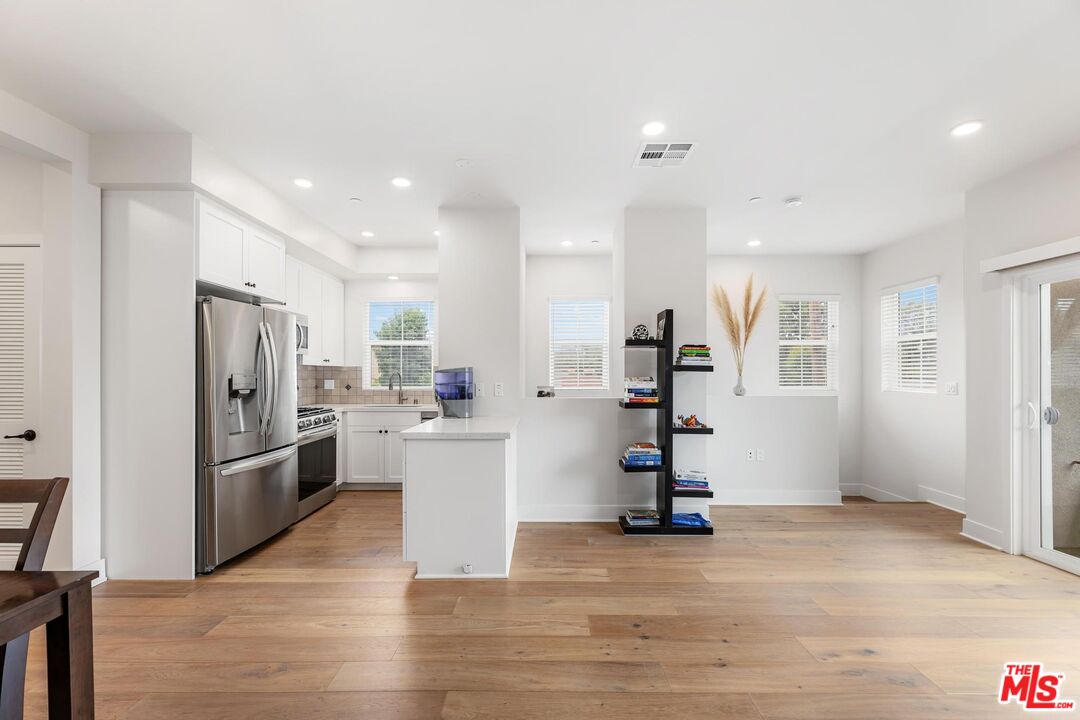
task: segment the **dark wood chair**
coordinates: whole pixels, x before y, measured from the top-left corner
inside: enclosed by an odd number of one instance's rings
[[[14,570],[21,571],[41,571],[69,478],[59,477],[54,479],[33,480],[29,479],[11,480],[0,480],[0,503],[36,503],[35,511],[27,528],[0,528],[0,543],[21,543],[21,549]],[[0,718],[22,718],[28,642],[29,635],[24,635],[0,648],[0,665],[2,669],[0,676]]]

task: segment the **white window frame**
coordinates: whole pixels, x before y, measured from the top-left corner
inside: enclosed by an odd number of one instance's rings
[[[882,289],[880,293],[880,360],[881,388],[883,392],[891,392],[921,394],[936,394],[939,376],[940,348],[939,320],[940,314],[940,279],[937,275]],[[933,286],[935,290],[934,311],[934,330],[929,332],[900,335],[899,319],[899,306],[895,306],[895,319],[888,319],[887,314],[893,312],[894,299],[901,293]],[[933,379],[925,378],[920,382],[920,386],[903,384],[900,378],[899,346],[902,338],[908,341],[917,341],[924,342],[932,340],[934,344],[934,353],[932,371]]]
[[[777,357],[776,380],[780,394],[803,395],[818,395],[831,396],[839,394],[840,372],[839,346],[840,320],[840,294],[786,294],[777,296],[776,316],[777,320]],[[835,303],[834,313],[835,326],[827,340],[786,340],[780,337],[780,319],[781,307],[783,302],[821,302],[829,304]],[[820,346],[826,348],[827,360],[827,377],[830,382],[825,386],[782,385],[780,374],[781,348],[793,346]]]
[[[555,388],[557,395],[576,396],[581,396],[599,393],[609,393],[611,386],[611,308],[612,304],[610,296],[586,295],[567,295],[563,296],[549,296],[547,309],[548,331],[547,353],[548,357],[548,384]],[[554,384],[553,333],[552,304],[556,302],[567,302],[569,301],[603,302],[605,306],[604,336],[602,341],[603,353],[603,373],[604,383],[602,387],[562,387]]]
[[[430,346],[432,354],[432,385],[404,385],[403,390],[432,390],[434,386],[434,371],[438,366],[438,303],[435,297],[370,297],[362,299],[362,345],[361,382],[363,390],[387,390],[385,386],[373,386],[371,379],[371,348],[375,345],[416,346]],[[414,302],[432,302],[432,340],[426,341],[372,342],[370,338],[370,304],[375,303],[390,303],[393,302],[409,303]]]

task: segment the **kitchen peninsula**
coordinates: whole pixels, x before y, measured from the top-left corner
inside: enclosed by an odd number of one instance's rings
[[[515,417],[477,417],[468,419],[438,418],[402,431],[400,435],[404,443],[403,522],[404,559],[417,562],[417,579],[452,578],[508,578],[517,526],[516,430],[518,421]]]

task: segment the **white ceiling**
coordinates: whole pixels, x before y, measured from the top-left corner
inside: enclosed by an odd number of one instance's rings
[[[183,130],[193,132],[316,218],[357,243],[381,245],[431,244],[440,203],[517,204],[522,208],[523,232],[531,252],[561,252],[560,240],[572,239],[574,252],[608,246],[619,210],[629,204],[707,206],[712,252],[744,252],[747,238],[761,238],[760,252],[859,252],[962,213],[963,190],[1080,139],[1080,4],[1074,0],[702,0],[697,2],[609,0],[330,1],[0,0],[0,86],[87,130]],[[668,124],[662,140],[698,143],[688,163],[677,169],[630,168],[644,122],[655,118]],[[948,136],[950,126],[974,116],[987,121],[983,133],[961,140]],[[799,193],[807,202],[798,209],[783,208],[781,199]],[[316,186],[307,192],[291,185],[295,176],[311,177]],[[414,180],[409,191],[389,186],[395,174]]]

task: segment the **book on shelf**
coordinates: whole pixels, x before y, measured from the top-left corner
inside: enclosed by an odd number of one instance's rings
[[[654,405],[659,404],[660,400],[659,397],[637,397],[632,396],[624,398],[624,402],[628,404]]]
[[[660,521],[659,513],[653,509],[628,509],[625,516],[628,524],[635,526],[640,526],[659,525]]]
[[[624,378],[624,387],[628,389],[634,388],[647,389],[653,389],[657,388],[657,383],[654,377],[648,376],[641,377],[628,377]]]
[[[709,484],[707,481],[703,482],[695,481],[675,480],[673,482],[673,486],[682,488],[693,489],[709,489]]]
[[[705,471],[697,470],[687,470],[679,468],[675,468],[675,478],[678,479],[705,481],[707,480],[707,474]]]
[[[654,454],[659,453],[659,449],[656,444],[649,442],[636,442],[628,445],[626,448],[626,453],[637,453]]]

